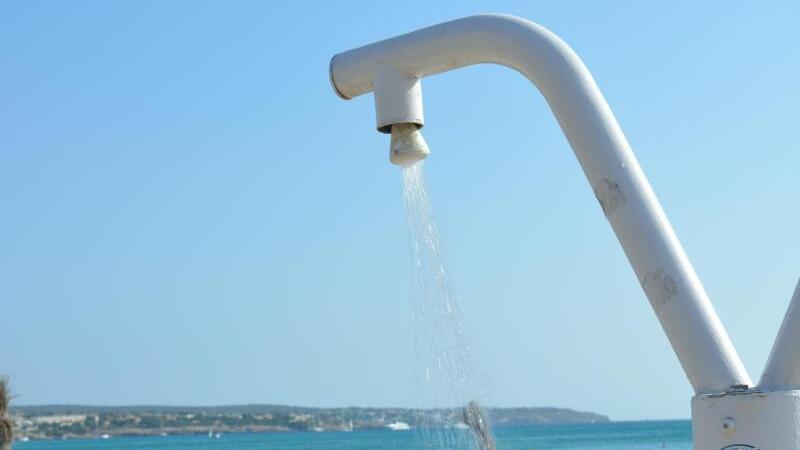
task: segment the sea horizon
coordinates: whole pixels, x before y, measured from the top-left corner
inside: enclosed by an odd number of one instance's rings
[[[15,441],[14,448],[30,450],[130,450],[148,449],[157,450],[177,450],[191,447],[212,450],[251,449],[298,450],[326,448],[330,450],[395,449],[403,448],[414,450],[428,448],[432,445],[429,437],[434,436],[439,448],[452,450],[469,448],[469,430],[451,430],[450,435],[430,433],[415,429],[396,431],[388,429],[315,432],[306,430],[295,430],[287,432],[248,432],[228,434],[193,434],[142,436],[100,436],[66,439],[55,439]],[[512,425],[494,427],[493,432],[498,449],[521,450],[533,448],[570,450],[601,449],[639,450],[655,448],[691,450],[691,424],[689,420],[666,420],[662,421],[627,421],[586,424],[567,424],[516,426]]]

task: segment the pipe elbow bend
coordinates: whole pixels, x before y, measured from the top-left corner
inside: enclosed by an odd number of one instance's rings
[[[454,20],[381,41],[335,55],[329,64],[329,75],[333,89],[341,98],[348,99],[374,91],[376,75],[387,66],[407,77],[417,79],[475,64],[490,63],[503,65],[519,71],[532,81],[547,95],[550,84],[591,77],[577,55],[564,41],[544,27],[526,19],[504,14],[481,14]]]

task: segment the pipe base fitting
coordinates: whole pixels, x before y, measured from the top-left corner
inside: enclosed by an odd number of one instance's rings
[[[692,400],[692,425],[695,450],[800,450],[800,391],[783,391],[761,392],[756,389],[748,390],[731,390],[717,394],[703,394],[695,396]]]

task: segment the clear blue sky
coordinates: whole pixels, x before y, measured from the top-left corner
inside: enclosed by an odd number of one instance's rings
[[[713,6],[629,1],[582,6],[568,2],[155,2],[3,2],[0,12],[0,370],[12,376],[19,403],[167,404],[280,403],[311,405],[413,405],[413,335],[408,294],[408,256],[398,169],[387,163],[388,139],[375,132],[372,96],[345,102],[335,97],[328,83],[328,60],[334,53],[430,24],[478,12],[508,12],[535,20],[561,35],[587,63],[618,118],[753,378],[758,377],[799,274],[800,56],[800,3],[725,2]],[[688,417],[691,389],[557,125],[538,92],[522,76],[500,67],[480,66],[424,80],[429,183],[450,269],[487,399],[495,405],[550,405],[597,411],[619,419]]]

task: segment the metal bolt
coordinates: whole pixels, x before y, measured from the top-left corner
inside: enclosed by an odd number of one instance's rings
[[[733,433],[735,429],[735,419],[731,417],[725,417],[722,421],[722,425],[723,431],[724,433],[729,434]]]

